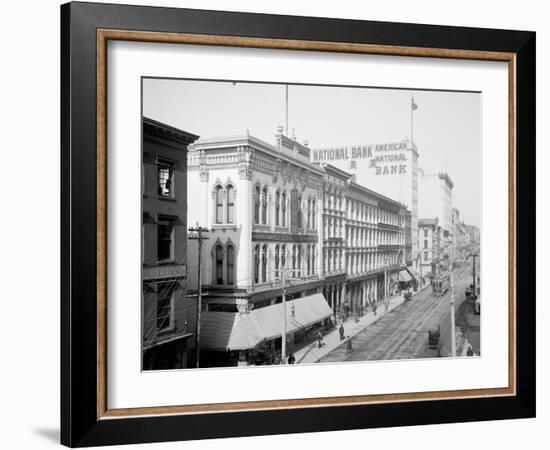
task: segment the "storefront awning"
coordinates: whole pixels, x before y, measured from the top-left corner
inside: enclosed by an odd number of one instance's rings
[[[282,336],[283,304],[277,304],[253,310],[247,313],[237,313],[210,311],[202,313],[201,326],[201,348],[205,350],[242,350],[254,348],[259,343],[277,338]],[[312,325],[332,316],[333,312],[322,294],[316,294],[299,298],[286,302],[286,327],[287,333],[306,328]]]
[[[399,282],[408,282],[412,280],[412,278],[408,271],[406,270],[401,270],[399,273]]]

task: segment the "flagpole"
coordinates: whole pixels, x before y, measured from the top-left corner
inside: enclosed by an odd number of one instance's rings
[[[288,138],[288,84],[286,84],[285,87],[285,134]]]
[[[413,143],[413,113],[414,109],[413,107],[414,103],[414,99],[412,95],[411,96],[411,103],[410,107],[411,115],[411,146]]]

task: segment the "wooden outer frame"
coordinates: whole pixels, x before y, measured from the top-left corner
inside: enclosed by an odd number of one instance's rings
[[[517,278],[517,211],[528,211],[523,229],[534,228],[534,193],[521,198],[521,208],[517,204],[517,174],[534,164],[534,154],[517,154],[516,145],[523,144],[522,148],[534,148],[534,83],[534,33],[326,19],[319,19],[173,9],[73,3],[62,7],[62,239],[62,256],[67,255],[68,267],[62,267],[62,382],[71,382],[70,387],[62,386],[62,442],[72,446],[325,430],[421,423],[429,423],[534,416],[534,410],[534,372],[534,353],[525,350],[534,346],[534,304],[516,305],[516,291],[521,283],[534,295],[534,271]],[[509,351],[509,384],[508,388],[268,401],[108,410],[106,402],[106,178],[106,52],[108,40],[122,40],[393,55],[507,61],[509,66],[509,204],[510,292]],[[87,101],[94,99],[95,115],[86,104],[87,114],[80,111],[76,92],[68,82],[85,81]],[[79,118],[82,126],[96,124],[95,148],[88,142],[86,153],[76,145],[91,131],[79,128]],[[84,259],[96,269],[93,273],[76,260],[79,233],[87,236]],[[77,357],[74,351],[92,348],[89,336],[81,333],[81,324],[95,339],[92,358]],[[84,219],[91,219],[94,212],[95,236],[76,227]],[[79,186],[89,190],[93,185],[98,189],[76,205]],[[519,174],[525,190],[534,192],[534,178]],[[83,161],[90,162],[95,158],[95,173],[84,170]],[[156,433],[144,434],[140,426],[154,424]],[[94,81],[80,71],[93,67],[96,74]],[[86,286],[95,296],[87,294],[84,305],[80,289]],[[82,372],[93,367],[95,377]],[[280,28],[302,31],[280,33]],[[85,399],[85,404],[79,408],[76,401]],[[84,313],[93,313],[94,323]],[[365,421],[375,411],[379,416]],[[526,330],[523,320],[533,324]],[[175,426],[169,431],[164,430],[169,423]],[[239,425],[254,422],[256,427]],[[343,414],[348,420],[334,419]],[[487,408],[498,408],[488,415]],[[95,242],[95,254],[89,252]],[[84,171],[83,178],[74,177]],[[530,210],[522,207],[531,203]]]

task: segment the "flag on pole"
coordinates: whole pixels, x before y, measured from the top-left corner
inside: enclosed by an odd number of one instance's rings
[[[414,98],[411,97],[411,108],[413,111],[417,109],[418,109],[418,105],[414,102]]]

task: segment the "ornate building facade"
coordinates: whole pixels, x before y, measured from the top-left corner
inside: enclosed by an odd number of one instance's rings
[[[406,272],[406,257],[411,248],[411,239],[406,237],[406,220],[411,214],[403,205],[368,189],[356,183],[354,175],[330,165],[324,165],[325,181],[323,185],[323,271],[325,282],[324,295],[333,309],[337,310],[347,305],[352,313],[369,304],[383,299],[397,287],[401,270]]]

